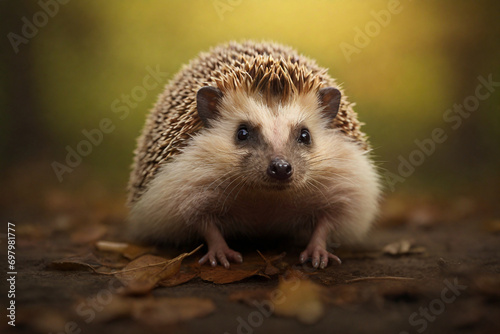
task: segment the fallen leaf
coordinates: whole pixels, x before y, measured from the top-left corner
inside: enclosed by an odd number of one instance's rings
[[[177,286],[181,284],[185,283],[198,276],[200,272],[199,265],[195,265],[181,266],[179,272],[173,276],[159,282],[159,285],[165,287],[170,287]]]
[[[387,245],[382,249],[382,253],[394,256],[413,254],[418,254],[426,252],[424,247],[413,247],[412,249],[412,244],[410,241],[406,240],[401,240]]]
[[[297,270],[289,269],[280,279],[278,287],[273,289],[250,289],[233,292],[229,297],[229,301],[234,301],[243,302],[249,306],[258,307],[261,312],[275,313],[277,315],[296,318],[301,322],[307,324],[312,324],[318,321],[324,315],[324,306],[323,301],[325,298],[321,287],[307,278],[307,275]],[[261,308],[265,308],[264,312]]]
[[[227,269],[221,266],[212,267],[204,266],[201,271],[200,276],[201,280],[212,282],[216,284],[224,284],[236,282],[258,274],[262,269],[254,269],[236,268],[235,269],[236,265],[232,263],[231,268]]]
[[[144,247],[132,244],[126,243],[101,240],[101,241],[96,242],[95,246],[98,250],[103,251],[107,251],[121,254],[126,258],[133,260],[140,256],[154,251],[154,247]]]
[[[134,260],[140,256],[154,251],[154,247],[144,247],[136,245],[130,244],[125,248],[121,254],[126,258],[130,260]]]
[[[266,263],[266,266],[264,270],[264,274],[270,276],[278,274],[282,271],[276,267],[273,263],[279,261],[284,260],[282,259],[286,256],[286,252],[284,252],[276,256],[270,258],[266,258],[260,251],[257,251],[258,253]]]
[[[92,224],[94,225],[89,225],[82,228],[71,234],[70,238],[73,244],[84,244],[93,242],[103,237],[107,232],[107,227],[103,225]]]
[[[184,253],[173,259],[168,260],[161,257],[150,255],[145,255],[131,262],[123,269],[115,274],[115,275],[125,286],[123,293],[130,295],[142,295],[147,293],[157,286],[159,282],[175,275],[179,272],[181,266],[182,260],[186,257],[191,255],[203,246],[200,246],[189,253]]]
[[[407,253],[411,247],[411,243],[407,240],[402,240],[397,242],[396,242],[386,245],[383,249],[384,254],[396,255],[403,254]]]
[[[207,316],[215,310],[215,305],[212,300],[204,298],[187,297],[183,298],[171,298],[151,299],[136,303],[132,309],[132,317],[146,324],[156,326],[173,324],[196,318],[199,318]]]
[[[93,253],[88,253],[84,255],[78,255],[69,257],[59,260],[53,261],[50,266],[55,269],[72,271],[73,270],[82,270],[89,269],[94,272],[100,272],[97,270],[103,267],[102,264]]]
[[[212,300],[204,298],[187,297],[181,298],[174,298],[166,297],[156,298],[152,297],[139,299],[115,295],[111,303],[107,305],[105,309],[97,315],[98,322],[106,322],[122,318],[131,318],[151,326],[155,326],[168,325],[206,316],[215,311],[215,305]]]
[[[132,261],[120,271],[116,272],[115,276],[126,286],[135,280],[137,280],[138,276],[145,275],[155,275],[161,271],[163,265],[169,261],[168,259],[158,256],[148,254],[140,257],[137,259]]]
[[[200,277],[202,280],[212,282],[218,284],[224,284],[236,282],[257,275],[269,277],[262,273],[266,265],[259,256],[247,256],[243,263],[232,263],[230,268],[227,269],[221,266],[212,267],[208,265],[204,265],[200,267]]]
[[[294,317],[304,324],[313,324],[320,320],[324,313],[324,304],[322,298],[322,289],[320,286],[308,279],[304,278],[305,274],[293,272],[285,277],[289,278],[280,277],[280,281],[277,290],[281,291],[283,302],[275,304],[275,314],[288,317]]]

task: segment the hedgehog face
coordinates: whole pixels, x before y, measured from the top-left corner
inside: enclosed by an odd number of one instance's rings
[[[204,144],[205,149],[214,149],[212,156],[221,158],[221,166],[228,166],[229,170],[223,171],[236,176],[245,175],[248,188],[264,190],[295,190],[307,183],[308,171],[313,161],[318,160],[318,142],[327,135],[332,120],[335,116],[340,102],[340,92],[333,88],[325,88],[316,93],[299,95],[285,103],[264,101],[258,94],[249,94],[239,91],[229,91],[224,94],[214,87],[203,87],[198,93],[198,114],[207,128],[207,136],[214,145]]]

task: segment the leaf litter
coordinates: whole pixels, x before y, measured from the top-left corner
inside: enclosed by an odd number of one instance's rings
[[[274,289],[255,289],[235,292],[229,296],[229,300],[234,301],[240,301],[252,306],[264,307],[261,305],[267,305],[265,312],[273,313],[279,316],[295,318],[300,322],[306,324],[313,324],[317,322],[324,316],[325,310],[325,298],[323,297],[324,289],[323,287],[309,279],[307,275],[298,270],[292,269],[288,269],[285,274],[279,277],[279,285]]]
[[[123,293],[129,295],[142,295],[148,293],[158,285],[160,281],[166,280],[176,275],[180,270],[183,259],[193,254],[203,246],[201,245],[194,250],[188,253],[184,253],[173,259],[168,260],[162,257],[151,255],[144,255],[131,262],[122,270],[113,274],[125,285]]]
[[[227,269],[222,266],[200,266],[200,278],[205,281],[217,284],[225,284],[237,282],[253,276],[262,276],[268,278],[270,277],[264,273],[266,266],[266,264],[261,257],[255,254],[246,256],[244,261],[241,263],[232,263],[229,269]]]
[[[274,256],[270,258],[266,258],[261,252],[257,250],[258,253],[266,263],[266,266],[264,270],[264,274],[270,276],[275,275],[280,273],[281,271],[279,268],[274,265],[274,263],[279,261],[281,265],[282,261],[286,255],[286,251],[276,256]]]
[[[101,260],[96,257],[94,253],[89,252],[83,254],[67,257],[60,260],[53,261],[50,265],[51,268],[64,271],[83,270],[89,270],[95,273],[108,274],[112,272],[112,268],[104,265]]]
[[[110,265],[92,253],[65,258],[51,263],[54,268],[62,270],[91,270],[95,273],[115,276],[123,283],[124,287],[99,317],[102,322],[122,318],[131,318],[150,325],[161,325],[174,323],[208,315],[216,309],[212,299],[190,297],[184,298],[153,297],[150,293],[156,287],[174,287],[198,277],[202,280],[216,284],[226,284],[240,281],[253,276],[267,277],[278,276],[278,286],[273,289],[268,288],[233,291],[228,300],[242,302],[255,307],[257,302],[268,306],[276,316],[294,318],[305,324],[315,324],[324,316],[326,305],[334,305],[342,307],[360,302],[363,290],[350,284],[357,282],[391,280],[404,281],[413,279],[404,277],[364,277],[347,280],[335,280],[334,286],[329,288],[315,282],[328,273],[321,271],[315,271],[315,281],[311,280],[309,275],[299,269],[295,269],[285,262],[286,253],[275,255],[265,255],[258,251],[255,255],[246,256],[245,262],[231,265],[229,269],[220,266],[212,267],[207,265],[201,266],[196,262],[183,263],[184,259],[199,250],[202,245],[188,253],[183,253],[172,259],[152,254],[155,248],[102,240],[95,243],[95,248],[108,256],[113,254],[132,260],[120,270],[112,270]],[[378,256],[385,254],[396,256],[422,252],[419,248],[413,247],[410,241],[404,240],[385,246]]]

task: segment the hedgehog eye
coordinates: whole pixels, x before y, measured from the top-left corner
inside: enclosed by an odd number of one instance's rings
[[[249,134],[248,130],[246,126],[242,125],[238,130],[237,135],[238,140],[243,141],[247,140],[249,136]]]
[[[298,142],[304,144],[308,145],[311,144],[311,136],[309,130],[304,128],[305,129],[302,129],[300,134],[298,138]]]

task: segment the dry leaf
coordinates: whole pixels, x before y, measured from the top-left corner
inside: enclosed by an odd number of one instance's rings
[[[324,314],[324,304],[323,304],[321,287],[310,280],[303,278],[305,275],[301,274],[299,279],[297,272],[288,275],[287,279],[281,278],[277,289],[282,293],[283,302],[275,304],[275,314],[290,317],[295,317],[301,322],[307,324],[315,324]]]
[[[189,256],[201,248],[200,246],[190,253],[184,253],[173,259],[169,260],[161,257],[150,255],[145,255],[129,263],[124,269],[119,272],[115,273],[115,276],[123,282],[125,286],[123,293],[131,295],[141,295],[149,292],[158,285],[159,282],[175,275],[179,272],[182,261],[185,257]]]
[[[229,269],[219,266],[213,267],[206,265],[200,266],[200,277],[202,280],[212,282],[218,284],[225,284],[240,281],[249,277],[257,275],[269,277],[262,273],[266,266],[260,257],[255,254],[255,256],[246,256],[244,263],[232,263]]]
[[[266,258],[260,251],[257,251],[258,253],[266,263],[266,268],[265,266],[264,274],[270,276],[278,274],[281,272],[273,263],[279,261],[284,260],[282,259],[286,256],[286,252],[284,252],[276,256],[270,258]]]
[[[118,253],[131,260],[138,258],[140,256],[154,251],[154,247],[144,247],[132,244],[125,243],[121,242],[115,242],[102,240],[95,243],[95,245],[98,250]]]
[[[154,252],[154,248],[152,247],[144,247],[136,245],[130,244],[120,253],[126,258],[130,260],[133,260],[137,258],[142,255],[152,252]]]
[[[164,297],[160,298],[132,298],[115,295],[111,303],[107,305],[103,311],[97,314],[97,320],[100,322],[106,322],[122,318],[131,318],[151,326],[167,325],[202,317],[207,316],[215,310],[215,305],[212,300],[204,298],[184,297],[186,298],[168,298]]]
[[[89,225],[82,228],[71,234],[70,238],[73,244],[84,244],[92,242],[101,238],[107,233],[107,227],[103,225],[99,225],[93,224],[94,225]]]
[[[386,245],[383,249],[384,254],[397,255],[404,254],[408,252],[411,246],[411,243],[407,240],[402,240],[397,242],[396,242]]]
[[[138,276],[145,274],[154,275],[161,271],[163,266],[168,260],[162,257],[157,256],[153,255],[144,255],[135,260],[131,261],[128,265],[114,275],[125,285],[129,285],[132,281],[136,280]],[[161,263],[161,266],[156,264]]]
[[[323,296],[321,287],[308,279],[306,275],[297,270],[287,270],[286,277],[280,277],[280,282],[277,288],[273,289],[255,289],[238,291],[234,292],[230,295],[229,300],[243,302],[250,306],[264,307],[262,305],[267,305],[268,312],[287,317],[295,317],[301,322],[307,324],[311,324],[315,323],[323,316],[324,312]]]
[[[151,299],[140,302],[135,304],[132,310],[132,317],[146,324],[156,326],[173,324],[196,318],[204,317],[215,311],[215,305],[212,300],[204,298],[187,297],[185,298],[164,298],[151,300]]]
[[[237,265],[231,263],[231,268],[227,269],[221,266],[211,267],[206,266],[202,266],[200,276],[202,280],[212,282],[218,284],[224,284],[236,282],[255,275],[259,274],[260,270],[259,268],[255,269],[237,268]]]
[[[99,272],[96,270],[102,267],[101,263],[93,253],[88,253],[84,255],[78,255],[69,257],[59,260],[53,261],[50,266],[55,269],[62,270],[80,270],[89,269],[94,272]]]
[[[185,283],[198,276],[200,272],[199,265],[195,264],[197,265],[192,265],[182,266],[177,274],[173,276],[159,282],[159,285],[165,287],[171,287],[179,285]]]
[[[394,256],[412,254],[417,254],[425,252],[425,248],[423,247],[413,247],[412,249],[412,244],[410,241],[406,240],[400,240],[400,241],[388,244],[382,250],[384,254],[392,255]]]

